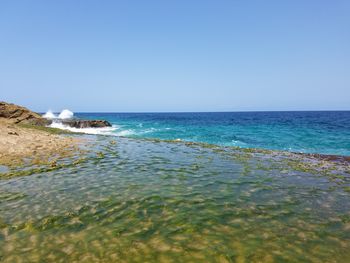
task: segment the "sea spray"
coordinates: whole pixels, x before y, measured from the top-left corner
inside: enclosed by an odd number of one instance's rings
[[[65,109],[59,114],[58,118],[61,119],[68,119],[73,118],[74,113],[67,109]]]
[[[79,128],[71,127],[67,125],[62,124],[59,120],[55,120],[49,127],[55,128],[72,131],[73,132],[89,134],[102,135],[115,135],[113,132],[118,128],[115,126],[110,127],[90,128]]]
[[[48,110],[43,116],[43,118],[50,119],[54,119],[58,117],[50,110]]]
[[[74,132],[89,134],[93,134],[98,135],[98,134],[107,135],[117,135],[113,133],[117,128],[115,125],[112,127],[102,127],[94,128],[96,127],[83,128],[79,128],[71,127],[68,125],[63,123],[62,124],[63,120],[71,119],[74,117],[74,113],[67,109],[63,109],[59,115],[55,115],[52,111],[52,110],[47,111],[43,116],[44,118],[52,120],[52,122],[49,126],[49,127],[67,130]]]
[[[53,113],[52,110],[49,110],[43,115],[42,116],[47,119],[68,119],[73,118],[74,114],[73,112],[67,109],[63,109],[65,110],[62,110],[60,114],[58,116]]]

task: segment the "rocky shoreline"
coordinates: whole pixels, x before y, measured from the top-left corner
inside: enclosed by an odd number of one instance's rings
[[[79,150],[79,145],[83,140],[80,138],[69,136],[63,136],[59,134],[59,131],[48,129],[36,129],[41,126],[18,124],[16,124],[4,118],[0,118],[0,165],[11,166],[15,166],[23,164],[27,162],[34,164],[42,164],[54,162],[58,159],[70,156]]]
[[[62,136],[61,134],[66,132],[60,129],[47,127],[57,120],[44,118],[39,114],[32,111],[24,107],[10,103],[0,102],[0,165],[9,166],[21,164],[24,160],[39,163],[55,162],[55,159],[65,157],[71,155],[79,149],[79,145],[83,140],[80,138],[69,136]],[[111,125],[108,121],[100,120],[84,120],[71,118],[73,119],[60,120],[61,123],[67,126],[75,128],[95,128],[110,127]]]
[[[26,124],[40,126],[47,126],[51,124],[56,119],[48,119],[44,118],[39,114],[32,111],[24,107],[10,103],[0,102],[0,118],[6,119],[12,123],[17,124]],[[73,119],[68,119],[60,120],[61,123],[70,127],[77,128],[95,128],[110,127],[112,126],[108,121],[104,120],[88,120],[72,118]]]
[[[50,125],[51,121],[44,118],[39,114],[32,111],[24,107],[10,103],[2,102],[0,102],[0,119],[6,119],[9,123],[18,124],[25,124],[41,126]]]
[[[42,118],[40,114],[31,111],[26,108],[13,104],[2,102],[0,102],[0,165],[11,166],[15,166],[23,164],[25,162],[38,163],[54,163],[57,159],[69,156],[79,150],[79,145],[83,140],[80,138],[69,136],[62,136],[61,134],[66,132],[56,129],[44,127],[50,124],[50,121]]]

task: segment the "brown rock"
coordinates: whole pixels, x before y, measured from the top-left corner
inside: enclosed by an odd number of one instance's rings
[[[112,126],[108,121],[104,120],[83,120],[75,119],[72,119],[68,120],[62,120],[62,124],[67,125],[71,127],[78,128],[97,128],[106,127],[110,127]]]
[[[31,111],[29,109],[13,104],[4,102],[0,102],[0,118],[4,118],[9,120],[14,123],[20,123],[25,124],[38,125],[43,126],[48,125],[52,122],[51,121],[44,118],[39,114]]]

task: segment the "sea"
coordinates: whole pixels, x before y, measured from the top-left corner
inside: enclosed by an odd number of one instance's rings
[[[113,125],[113,129],[92,130],[88,129],[79,131],[89,133],[98,133],[135,138],[153,138],[169,140],[181,140],[191,142],[199,142],[225,146],[233,146],[245,148],[255,148],[296,152],[341,155],[350,156],[350,111],[296,111],[294,112],[212,112],[190,113],[76,113],[75,117],[86,119],[100,119],[107,120]]]
[[[86,119],[106,119],[114,126],[106,128],[74,130],[85,134],[61,135],[78,137],[82,148],[66,158],[53,157],[46,165],[27,158],[22,166],[0,170],[0,262],[203,262],[350,262],[350,165],[346,158],[328,160],[325,156],[302,154],[298,152],[350,155],[350,112],[251,112],[229,113],[74,113],[66,111],[59,115],[62,119],[73,116]],[[66,129],[57,121],[54,126]]]

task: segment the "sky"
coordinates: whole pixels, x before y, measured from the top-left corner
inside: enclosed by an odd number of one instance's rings
[[[143,0],[97,1],[85,0],[35,1],[2,0],[0,4],[0,100],[19,104],[40,112],[50,109],[57,111],[67,108],[75,112],[125,112],[232,111],[314,110],[350,110],[350,1],[302,0],[271,1],[175,0],[163,1]]]

